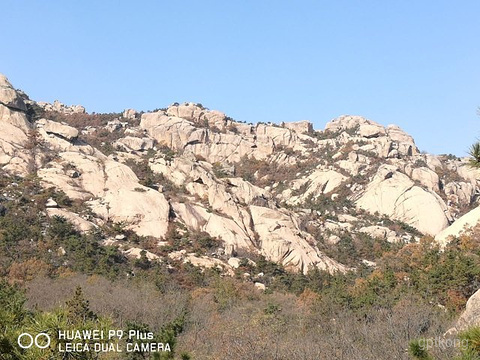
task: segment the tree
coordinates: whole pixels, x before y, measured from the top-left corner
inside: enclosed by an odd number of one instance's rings
[[[89,301],[84,298],[82,288],[78,286],[72,299],[71,299],[66,302],[66,307],[69,321],[74,324],[83,324],[89,320],[95,320],[96,318],[95,314],[90,310],[89,305]]]
[[[474,168],[480,168],[480,142],[475,142],[470,148],[469,153],[470,157],[469,161],[469,165]]]

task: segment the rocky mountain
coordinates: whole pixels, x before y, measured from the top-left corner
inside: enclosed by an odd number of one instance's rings
[[[260,255],[291,270],[306,273],[312,268],[344,272],[362,265],[375,266],[374,259],[367,256],[344,261],[335,255],[334,249],[345,241],[359,242],[374,238],[387,243],[404,244],[418,241],[423,234],[430,236],[443,246],[467,227],[475,225],[480,218],[477,206],[480,188],[480,173],[467,166],[467,160],[450,155],[431,155],[419,151],[412,137],[395,125],[384,126],[360,116],[341,116],[329,122],[323,130],[314,130],[310,122],[249,124],[236,121],[224,114],[193,103],[174,104],[165,109],[143,112],[128,109],[118,114],[88,114],[83,107],[35,102],[22,92],[14,89],[3,74],[0,78],[0,164],[4,176],[36,176],[45,189],[53,188],[67,197],[76,206],[63,205],[53,200],[45,205],[47,216],[63,216],[84,232],[101,227],[118,225],[142,237],[152,239],[154,245],[145,250],[121,234],[105,238],[104,243],[119,247],[127,256],[138,257],[145,253],[152,262],[168,258],[202,267],[217,267],[228,275],[243,261],[252,261]],[[187,233],[205,234],[219,242],[217,248],[208,253],[198,253]]]

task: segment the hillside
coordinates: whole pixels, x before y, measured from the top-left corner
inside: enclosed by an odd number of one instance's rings
[[[120,223],[140,236],[150,236],[159,240],[158,251],[163,247],[168,232],[203,232],[221,241],[218,258],[193,259],[198,265],[221,266],[226,270],[236,263],[236,255],[260,254],[293,270],[307,272],[310,267],[344,272],[348,267],[357,265],[353,259],[347,265],[330,258],[317,248],[336,244],[347,234],[355,239],[361,234],[395,243],[417,241],[422,234],[433,236],[444,245],[446,239],[443,230],[476,205],[478,190],[478,172],[469,168],[464,159],[420,153],[412,137],[393,125],[385,127],[359,116],[342,116],[329,122],[323,130],[315,131],[309,122],[252,125],[235,121],[219,111],[211,111],[198,104],[174,104],[166,109],[143,113],[128,109],[122,114],[104,116],[85,113],[85,108],[35,102],[16,92],[2,76],[2,122],[8,125],[2,129],[2,170],[20,176],[36,173],[44,189],[52,187],[65,193],[84,214],[63,206],[47,208],[48,216],[62,215],[84,230],[110,223]],[[191,256],[187,245],[185,254],[170,252],[168,256],[187,259]],[[127,246],[128,238],[122,241],[106,240],[121,247]]]
[[[2,221],[0,269],[9,282],[24,285],[42,276],[55,280],[69,272],[85,286],[90,286],[84,276],[97,275],[118,281],[142,275],[147,283],[157,282],[160,275],[184,289],[208,288],[206,280],[194,281],[190,274],[200,277],[216,276],[226,282],[228,291],[245,297],[246,309],[235,308],[239,317],[245,316],[251,298],[273,314],[282,311],[268,302],[274,298],[293,309],[297,301],[314,303],[324,287],[333,289],[323,301],[332,301],[348,288],[350,308],[359,310],[355,315],[343,314],[345,320],[375,307],[413,307],[420,302],[424,317],[438,320],[430,329],[445,331],[477,287],[478,247],[461,248],[459,242],[462,238],[475,243],[477,237],[462,230],[476,225],[480,217],[477,207],[480,190],[480,172],[468,167],[468,159],[447,155],[432,155],[420,151],[411,136],[395,125],[384,126],[360,116],[345,115],[329,121],[323,130],[315,130],[310,122],[248,124],[237,121],[218,111],[193,103],[173,104],[166,108],[143,112],[130,109],[114,114],[87,113],[84,107],[34,101],[11,85],[5,76],[0,75],[0,161],[2,175],[0,209]],[[472,265],[432,290],[429,282],[441,271],[448,272],[459,263]],[[66,290],[60,290],[58,281],[43,279],[64,298]],[[182,347],[195,353],[191,338],[184,338]],[[448,307],[450,316],[437,314],[437,305]],[[45,299],[40,307],[58,306],[54,299]],[[268,300],[259,297],[255,289],[267,291]],[[228,307],[234,296],[229,294],[222,306]],[[405,341],[424,334],[414,331]],[[388,323],[381,313],[376,321]],[[459,286],[456,280],[470,277]],[[343,286],[331,279],[343,279]],[[177,309],[170,321],[182,312]],[[296,295],[279,294],[279,290]]]

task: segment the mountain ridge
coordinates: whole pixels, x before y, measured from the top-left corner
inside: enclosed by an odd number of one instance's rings
[[[468,167],[465,159],[451,158],[420,153],[412,137],[395,125],[384,126],[360,116],[343,115],[329,122],[323,130],[314,130],[312,124],[306,121],[276,124],[247,124],[235,121],[223,113],[193,103],[173,104],[165,109],[142,113],[129,108],[120,114],[87,114],[82,105],[66,106],[57,101],[52,104],[31,101],[26,94],[16,91],[4,76],[0,76],[0,119],[5,126],[0,131],[1,168],[8,173],[23,176],[35,173],[44,188],[61,189],[69,199],[81,203],[81,211],[52,205],[46,209],[49,216],[64,216],[83,231],[106,225],[119,223],[139,236],[156,238],[153,248],[142,249],[125,239],[106,238],[104,243],[118,247],[129,256],[140,257],[141,250],[148,250],[150,258],[161,261],[167,257],[203,267],[218,267],[227,274],[236,268],[242,259],[250,259],[250,254],[258,254],[291,270],[306,273],[312,268],[344,272],[370,262],[372,258],[349,259],[346,263],[328,256],[339,242],[348,237],[358,242],[364,236],[394,243],[416,242],[424,234],[434,237],[443,246],[451,235],[457,235],[463,229],[445,230],[464,214],[476,207],[480,188],[478,171]],[[191,243],[176,248],[171,246],[172,239],[188,232],[201,232],[219,240],[219,247],[214,253],[200,254],[194,252]],[[469,215],[471,226],[479,220],[474,212]]]

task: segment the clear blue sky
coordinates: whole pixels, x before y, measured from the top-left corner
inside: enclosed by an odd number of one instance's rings
[[[225,112],[236,119],[250,122],[311,120],[317,128],[323,128],[326,122],[342,114],[361,115],[385,125],[395,123],[414,136],[420,149],[433,153],[452,153],[463,156],[471,143],[480,135],[480,118],[477,114],[480,98],[480,1],[371,0],[291,1],[277,0],[159,1],[52,1],[0,0],[2,33],[0,51],[0,72],[6,74],[15,86],[24,90],[35,100],[50,101],[57,99],[68,104],[82,104],[91,112],[112,112],[131,107],[142,110],[164,107],[173,102],[194,101]]]

